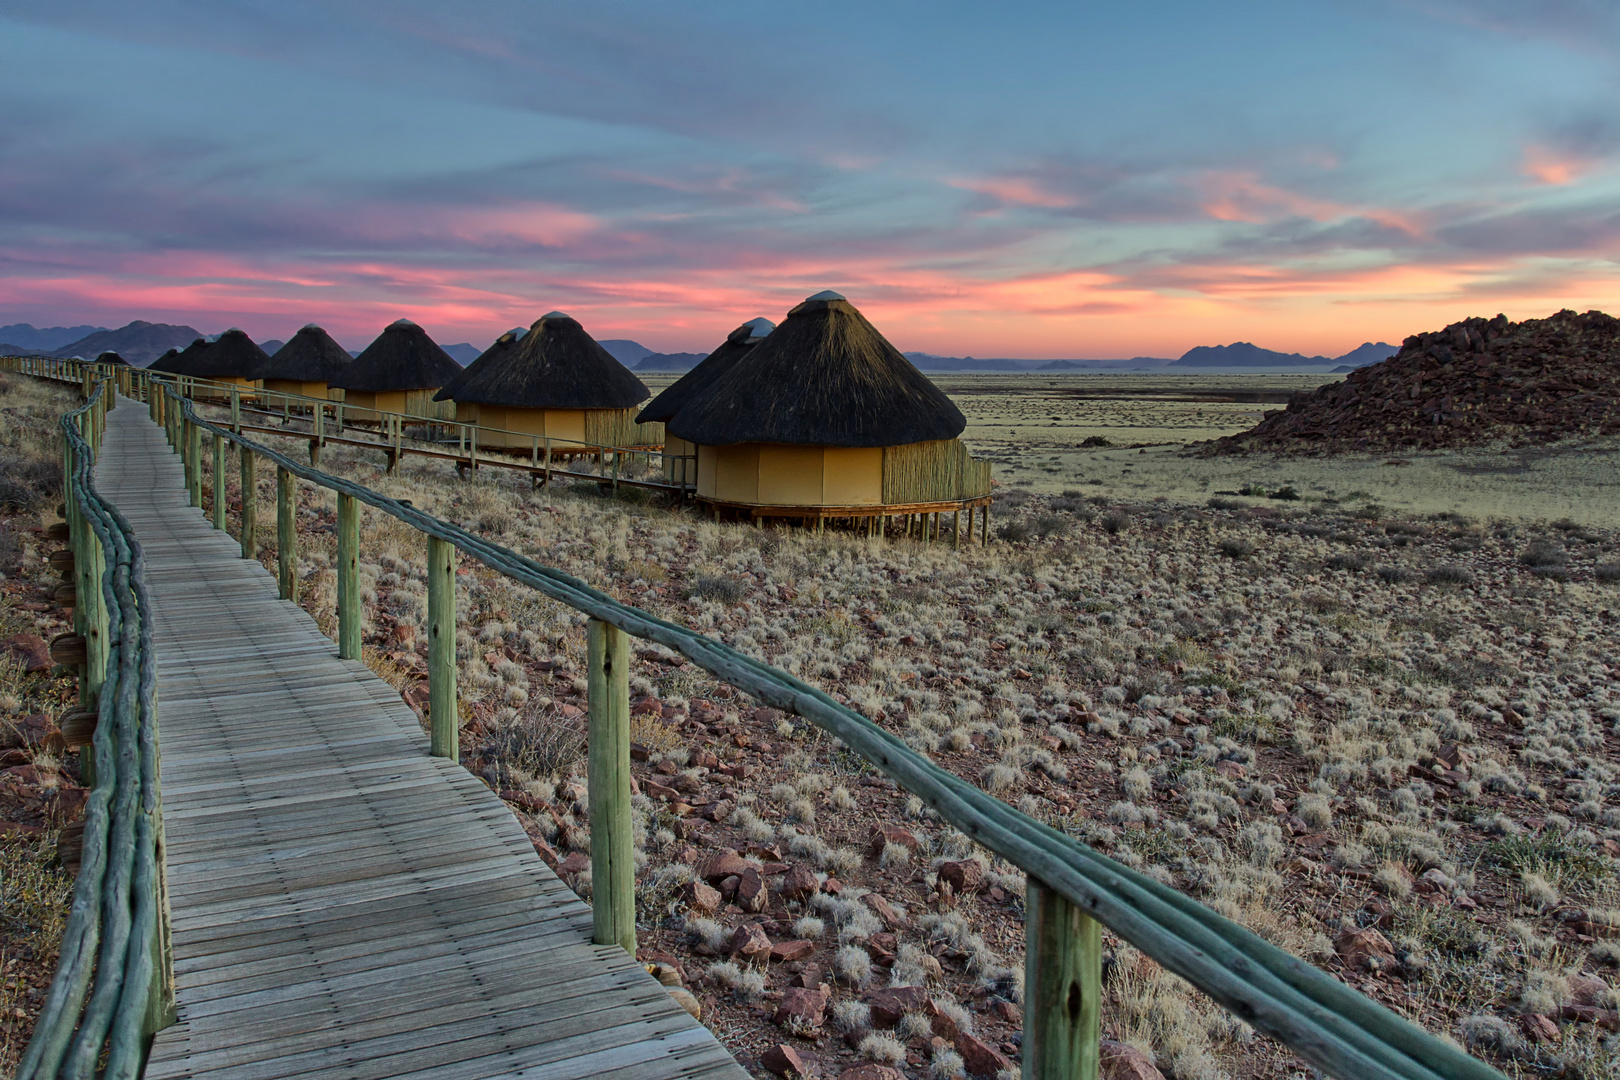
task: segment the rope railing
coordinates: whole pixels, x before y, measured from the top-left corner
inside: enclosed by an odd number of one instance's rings
[[[80,679],[81,719],[93,719],[93,733],[81,761],[81,777],[91,788],[86,804],[80,864],[55,973],[16,1075],[18,1080],[140,1076],[151,1035],[172,1021],[172,977],[162,943],[165,936],[155,695],[156,671],[140,547],[124,517],[97,493],[92,472],[113,393],[106,382],[98,378],[84,405],[63,415],[66,510],[74,558],[75,624],[86,656]],[[56,362],[49,377],[77,377],[82,373]]]
[[[311,464],[319,464],[319,449],[328,442],[374,447],[388,453],[391,471],[397,458],[409,453],[448,454],[430,437],[428,449],[411,445],[406,428],[455,431],[456,456],[476,471],[481,465],[528,469],[549,484],[553,476],[684,492],[695,489],[696,455],[675,455],[645,446],[625,446],[500,427],[480,422],[383,409],[372,405],[352,405],[342,401],[191,376],[152,372],[150,377],[173,386],[184,397],[229,405],[233,433],[252,427],[266,434],[283,434],[261,425],[242,424],[244,414],[307,420],[311,430],[285,433],[310,440]],[[656,472],[652,458],[674,463],[670,477],[655,481],[622,473],[622,464],[642,458],[649,472]],[[598,472],[592,474],[554,463],[596,457]],[[354,440],[346,431],[371,431],[374,423],[379,442]],[[526,448],[530,456],[526,466],[519,456]],[[325,425],[330,412],[332,427]]]
[[[284,596],[295,596],[294,484],[301,479],[337,493],[339,654],[358,659],[361,616],[357,584],[358,506],[363,504],[410,525],[428,537],[430,723],[432,752],[456,758],[454,564],[456,551],[589,616],[589,763],[595,940],[634,946],[634,881],[628,822],[628,635],[664,645],[733,687],[818,726],[931,807],[942,819],[1027,873],[1024,1075],[1042,1080],[1097,1076],[1101,993],[1100,923],[1248,1023],[1287,1045],[1304,1060],[1341,1080],[1504,1080],[1500,1072],[1227,918],[980,790],[817,688],[715,640],[617,601],[580,580],[534,561],[410,505],[317,469],[203,418],[175,389],[136,373],[132,382],[185,460],[189,486],[200,493],[201,431],[237,447],[243,458],[244,519],[252,521],[249,485],[258,456],[275,463],[278,477],[278,550]],[[216,493],[223,491],[223,476],[216,471]],[[244,557],[257,547],[244,539]]]

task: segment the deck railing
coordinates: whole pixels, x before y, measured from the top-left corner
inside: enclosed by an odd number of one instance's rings
[[[388,456],[390,472],[400,459],[409,454],[452,459],[474,472],[482,466],[528,471],[548,488],[553,478],[592,480],[612,486],[642,487],[688,494],[696,488],[684,478],[697,472],[695,455],[668,455],[663,448],[617,445],[543,435],[447,417],[380,409],[278,390],[253,389],[242,384],[131,369],[127,386],[119,386],[126,394],[139,395],[142,381],[166,382],[186,398],[213,402],[229,408],[232,432],[254,431],[309,440],[311,464],[319,464],[320,448],[329,443],[379,449]],[[253,415],[308,424],[308,431],[250,423]],[[595,460],[596,472],[585,472],[575,467],[580,459]],[[428,439],[414,439],[407,435],[409,428],[427,432]],[[674,460],[673,480],[662,464]],[[355,437],[375,431],[377,439]]]
[[[159,383],[150,408],[167,417],[171,440],[184,458],[193,491],[200,491],[201,431],[238,447],[242,458],[245,528],[253,530],[249,496],[258,457],[275,464],[278,478],[278,555],[284,596],[295,593],[293,512],[296,482],[314,483],[338,494],[338,643],[341,656],[359,658],[362,617],[358,584],[359,513],[363,503],[424,533],[428,555],[430,752],[453,759],[457,756],[454,580],[457,551],[587,615],[590,812],[594,940],[634,948],[634,868],[630,833],[628,636],[657,642],[758,700],[813,722],[927,804],[944,820],[1027,873],[1024,1077],[1041,1080],[1095,1080],[1098,1067],[1102,992],[1100,923],[1197,987],[1234,1015],[1284,1043],[1309,1063],[1342,1080],[1504,1080],[1500,1072],[1186,896],[1025,815],[937,765],[876,724],[801,680],[710,638],[628,606],[580,581],[381,493],[314,469],[199,416],[190,402]]]
[[[69,745],[82,745],[81,778],[90,791],[85,809],[80,862],[56,972],[16,1075],[19,1080],[96,1076],[138,1078],[152,1034],[173,1022],[172,966],[167,945],[167,908],[163,869],[155,691],[156,677],[141,548],[120,512],[97,494],[92,471],[114,393],[106,380],[60,360],[48,368],[50,376],[83,383],[89,389],[85,404],[63,416],[65,509],[73,559],[63,570],[73,581],[75,634],[53,642],[53,655],[80,656],[80,711],[64,718],[62,726]]]

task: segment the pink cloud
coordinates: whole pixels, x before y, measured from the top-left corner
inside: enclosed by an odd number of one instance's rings
[[[1077,205],[1077,200],[1070,196],[1048,191],[1029,178],[1017,177],[1000,177],[970,178],[958,177],[947,179],[946,183],[953,187],[990,196],[1004,203],[1055,209],[1069,208]]]
[[[1360,216],[1414,236],[1422,235],[1422,227],[1416,215],[1386,208],[1360,206],[1315,198],[1263,182],[1255,171],[1209,170],[1193,178],[1192,185],[1201,197],[1201,207],[1206,214],[1220,221],[1263,223],[1287,217],[1302,217],[1322,223]]]
[[[1556,186],[1568,185],[1590,171],[1599,163],[1593,156],[1558,150],[1538,144],[1531,144],[1525,148],[1521,169],[1523,174],[1541,184]]]

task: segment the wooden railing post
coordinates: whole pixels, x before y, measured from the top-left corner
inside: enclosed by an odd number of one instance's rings
[[[428,537],[428,641],[430,754],[454,761],[459,760],[459,725],[457,694],[455,594],[456,550],[453,544],[434,537]]]
[[[282,599],[297,602],[297,575],[296,568],[297,550],[295,510],[296,506],[296,479],[292,473],[279,465],[277,471],[277,554],[279,591]]]
[[[1026,1080],[1097,1080],[1100,1048],[1101,946],[1100,924],[1031,875],[1026,883],[1026,955],[1024,1029],[1022,1052],[1022,1077]]]
[[[191,506],[202,508],[201,475],[201,424],[187,419],[185,435],[185,471]]]
[[[241,429],[241,404],[239,388],[233,385],[230,391],[230,421],[231,429],[234,434],[240,435]]]
[[[244,559],[257,559],[256,528],[256,509],[257,497],[256,474],[256,458],[253,451],[245,447],[240,447],[241,519],[241,552]]]
[[[634,957],[636,949],[634,863],[630,799],[628,636],[617,628],[594,618],[588,626],[588,787],[592,881],[593,939],[596,944],[619,944]]]
[[[213,492],[212,523],[214,528],[221,531],[226,531],[226,511],[227,503],[225,477],[225,440],[223,436],[215,434],[213,438]]]
[[[353,496],[339,492],[337,507],[337,539],[338,555],[337,576],[338,644],[340,659],[361,660],[361,606],[358,579],[358,561],[360,504]]]

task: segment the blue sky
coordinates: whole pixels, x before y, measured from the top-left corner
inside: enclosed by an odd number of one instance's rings
[[[654,348],[707,350],[744,318],[780,315],[803,295],[831,286],[845,292],[902,348],[985,356],[1173,356],[1193,345],[1247,339],[1275,348],[1336,354],[1369,339],[1391,340],[1475,313],[1534,317],[1562,307],[1613,307],[1620,247],[1620,6],[1571,0],[1073,5],[458,2],[0,3],[0,321],[116,323],[142,317],[283,338],[313,318],[358,345],[395,317],[411,316],[442,340],[484,342],[553,308],[571,311],[598,337],[633,337]]]

